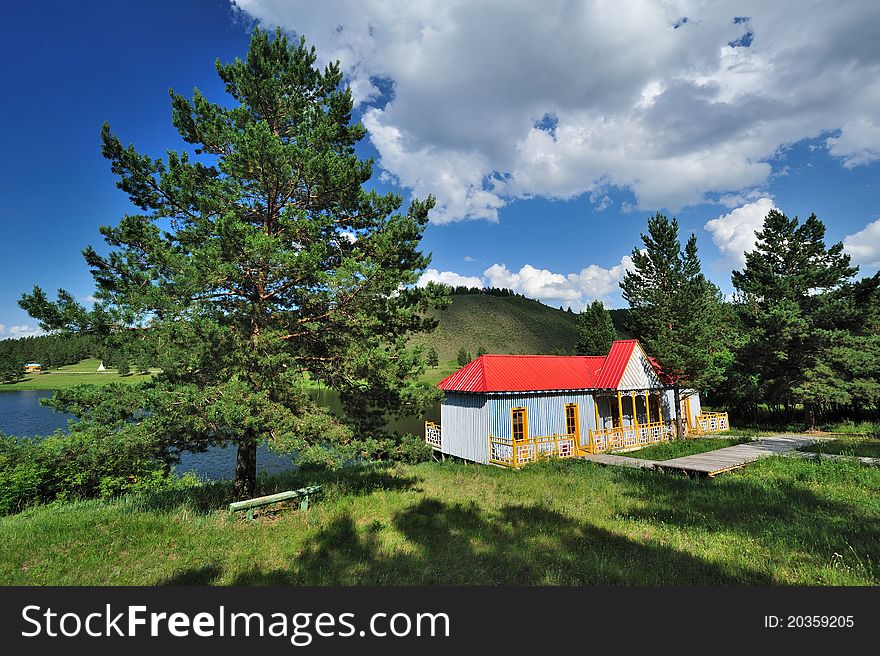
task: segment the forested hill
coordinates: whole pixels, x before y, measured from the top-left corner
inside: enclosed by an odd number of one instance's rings
[[[452,294],[452,305],[436,314],[440,324],[432,334],[418,338],[419,342],[436,349],[440,362],[455,360],[459,349],[463,348],[474,358],[482,347],[486,353],[520,354],[574,354],[577,337],[576,325],[577,314],[545,305],[537,301],[519,296],[499,296],[482,293]],[[623,311],[615,311],[612,315],[619,333]]]

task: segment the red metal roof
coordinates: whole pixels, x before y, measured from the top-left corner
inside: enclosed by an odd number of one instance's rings
[[[633,351],[638,344],[638,340],[619,340],[614,342],[607,356],[494,355],[482,355],[440,382],[437,387],[446,391],[473,392],[511,392],[598,389],[617,389]]]
[[[617,389],[633,351],[638,344],[638,340],[632,340],[620,340],[614,341],[605,362],[601,372],[596,382],[596,387],[602,389]]]
[[[437,387],[446,391],[477,392],[510,392],[594,389],[597,375],[606,358],[601,356],[496,355],[483,355],[440,382]]]

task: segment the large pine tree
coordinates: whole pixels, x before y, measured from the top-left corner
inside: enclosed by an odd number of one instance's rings
[[[732,274],[733,285],[739,291],[741,316],[748,340],[738,355],[738,365],[757,377],[758,390],[763,400],[772,406],[791,408],[802,404],[808,427],[814,427],[818,410],[831,405],[850,405],[857,398],[876,399],[876,382],[870,383],[876,368],[877,337],[869,327],[876,300],[877,278],[854,284],[850,281],[859,269],[850,265],[850,257],[844,252],[842,242],[826,247],[824,224],[813,214],[802,223],[774,209],[766,217],[754,250],[746,254],[746,266]]]
[[[385,415],[416,410],[432,390],[413,382],[423,366],[418,351],[406,347],[407,334],[431,328],[430,312],[445,296],[438,286],[413,286],[430,259],[417,250],[434,199],[413,200],[404,214],[400,195],[382,195],[362,188],[372,175],[372,162],[359,159],[353,147],[366,135],[363,125],[352,121],[352,99],[337,62],[319,70],[314,48],[258,30],[253,35],[246,59],[215,66],[230,98],[215,104],[195,90],[191,100],[171,91],[173,123],[192,152],[168,151],[166,159],[156,159],[125,145],[104,125],[101,150],[139,213],[123,217],[118,225],[100,228],[110,252],[104,256],[90,246],[83,252],[97,285],[95,309],[87,311],[63,290],[53,303],[39,287],[19,302],[45,328],[103,334],[113,343],[139,352],[148,344],[162,373],[138,388],[138,400],[114,387],[65,394],[60,402],[86,420],[78,430],[101,430],[96,423],[156,440],[156,452],[165,456],[218,443],[237,446],[235,490],[241,498],[254,495],[257,445],[264,440],[305,460],[345,459],[365,454],[359,445],[382,425]],[[348,414],[345,423],[317,405],[307,391],[316,380],[338,391]]]
[[[648,221],[648,233],[641,235],[645,248],[632,251],[633,270],[627,272],[621,285],[624,299],[629,301],[631,329],[645,345],[647,353],[659,363],[665,383],[674,390],[677,437],[682,437],[681,394],[683,389],[705,387],[713,373],[713,352],[719,347],[715,337],[719,316],[720,290],[702,274],[695,235],[691,235],[682,251],[677,220],[658,213]]]

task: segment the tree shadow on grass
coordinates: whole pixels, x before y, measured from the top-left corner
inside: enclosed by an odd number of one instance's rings
[[[769,549],[795,549],[812,554],[821,554],[822,560],[828,563],[835,551],[841,554],[852,550],[868,561],[866,565],[875,579],[880,577],[880,525],[876,511],[856,503],[827,498],[811,489],[794,475],[790,478],[769,477],[765,481],[731,476],[707,480],[694,480],[675,475],[642,473],[621,479],[626,494],[639,500],[639,507],[625,512],[621,517],[676,526],[688,530],[697,529],[710,532],[734,532],[762,543]]]
[[[393,516],[393,526],[408,542],[388,549],[381,538],[385,527],[379,522],[360,527],[350,515],[341,515],[310,540],[288,567],[268,570],[256,567],[237,575],[231,583],[238,585],[528,585],[544,584],[581,585],[601,584],[688,585],[773,584],[773,580],[765,573],[731,565],[715,563],[650,541],[638,541],[574,519],[542,505],[507,505],[494,514],[471,504],[447,504],[430,497]]]
[[[160,585],[177,586],[185,586],[208,585],[216,583],[221,577],[223,570],[218,564],[211,564],[205,566],[183,570],[160,582]]]
[[[381,463],[351,466],[338,469],[301,469],[268,476],[261,476],[258,480],[256,496],[268,495],[283,491],[318,485],[322,487],[321,493],[324,498],[336,496],[362,496],[383,491],[418,490],[422,479],[395,471],[392,465]],[[185,509],[198,514],[206,514],[227,508],[235,498],[232,481],[220,481],[176,489],[141,494],[136,499],[132,510],[165,511]]]

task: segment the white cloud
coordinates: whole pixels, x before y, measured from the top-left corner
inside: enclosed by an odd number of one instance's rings
[[[471,256],[464,256],[463,260],[466,262],[473,262],[476,260]]]
[[[843,166],[848,169],[880,160],[880,126],[871,119],[864,117],[860,117],[844,125],[837,137],[827,138],[826,144],[831,154],[842,159]]]
[[[589,193],[601,210],[608,187],[630,188],[640,209],[674,210],[718,196],[739,204],[756,190],[766,192],[774,155],[799,140],[827,135],[826,148],[848,168],[880,159],[880,130],[874,120],[880,101],[880,56],[876,36],[880,2],[823,3],[819,0],[776,2],[745,0],[707,3],[697,0],[535,3],[528,0],[442,1],[335,0],[321,3],[285,0],[234,0],[234,4],[267,26],[279,25],[306,36],[324,60],[340,59],[358,102],[373,103],[379,97],[378,79],[390,80],[394,96],[381,107],[368,107],[363,119],[387,177],[423,196],[433,192],[439,199],[433,222],[479,218],[496,221],[499,209],[516,198],[540,197],[566,199]],[[750,47],[732,47],[748,30],[754,35]],[[735,16],[750,16],[747,22],[734,23]]]
[[[496,263],[487,269],[484,274],[492,287],[510,288],[529,297],[538,299],[550,305],[570,305],[576,309],[581,309],[589,302],[596,299],[606,299],[616,296],[625,272],[633,266],[630,256],[624,256],[619,264],[607,269],[594,264],[587,266],[579,272],[564,274],[552,272],[546,269],[539,269],[528,264],[522,266],[518,272],[511,271],[503,264]]]
[[[775,207],[772,199],[765,197],[736,209],[727,214],[718,217],[707,222],[704,227],[711,235],[713,241],[723,255],[732,263],[740,267],[745,264],[745,253],[754,249],[756,242],[755,232],[761,229],[768,212]]]
[[[860,231],[844,238],[844,249],[851,257],[853,263],[864,267],[875,268],[880,268],[880,219],[869,224]]]
[[[9,328],[9,333],[12,338],[19,338],[39,336],[47,333],[41,329],[33,327],[29,325],[11,325]]]
[[[482,288],[485,284],[482,278],[474,276],[464,276],[454,272],[448,271],[440,271],[436,269],[427,269],[420,277],[416,286],[424,286],[430,282],[440,283],[450,286],[462,286]]]

